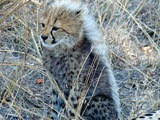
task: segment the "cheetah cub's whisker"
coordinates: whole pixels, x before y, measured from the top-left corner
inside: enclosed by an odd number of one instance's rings
[[[56,111],[49,111],[48,115],[49,115],[51,119],[58,120],[67,118],[68,120],[72,119],[97,120],[120,120],[120,102],[119,98],[118,89],[114,76],[107,58],[105,41],[100,33],[94,20],[88,13],[87,8],[83,7],[81,3],[71,0],[48,0],[44,5],[44,11],[41,16],[40,23],[42,23],[41,39],[42,47],[42,54],[43,64],[45,68],[50,74],[53,79],[57,82],[58,86],[64,95],[69,104],[73,109],[70,108],[59,95],[56,89],[53,89],[53,93],[54,95],[52,99],[54,107]]]

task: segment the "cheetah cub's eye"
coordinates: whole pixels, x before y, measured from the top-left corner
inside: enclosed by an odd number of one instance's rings
[[[41,25],[44,29],[45,26],[44,22],[43,24],[42,22]]]
[[[56,31],[61,28],[56,27],[53,27],[52,30],[52,31]]]

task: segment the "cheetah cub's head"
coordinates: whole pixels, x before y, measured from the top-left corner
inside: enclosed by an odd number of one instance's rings
[[[40,36],[40,40],[42,44],[42,46],[46,48],[47,49],[52,50],[56,48],[60,48],[63,49],[67,48],[71,48],[79,41],[83,38],[83,33],[84,31],[82,25],[83,27],[83,17],[85,13],[86,9],[82,8],[81,5],[81,4],[71,0],[48,0],[44,5],[44,11],[41,16],[40,18],[40,22],[42,27],[41,35]]]

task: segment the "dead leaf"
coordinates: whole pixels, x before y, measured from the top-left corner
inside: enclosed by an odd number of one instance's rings
[[[44,83],[44,80],[42,79],[37,79],[35,80],[36,84],[40,84]]]

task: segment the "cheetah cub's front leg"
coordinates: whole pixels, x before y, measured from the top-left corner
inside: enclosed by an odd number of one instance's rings
[[[42,54],[43,64],[46,70],[50,73],[51,77],[55,80],[64,97],[60,94],[55,94],[58,95],[52,99],[57,102],[53,106],[55,109],[54,114],[50,112],[51,119],[57,120],[64,119],[71,120],[69,119],[101,120],[118,120],[120,115],[120,103],[117,85],[112,72],[111,68],[107,59],[105,42],[102,37],[95,23],[93,18],[89,15],[86,8],[82,7],[81,3],[71,0],[48,0],[44,5],[44,11],[41,16],[40,19],[42,26],[41,36],[40,37],[42,45]],[[60,115],[62,110],[65,111]],[[56,89],[53,90],[57,92]],[[56,88],[57,86],[53,86]]]

